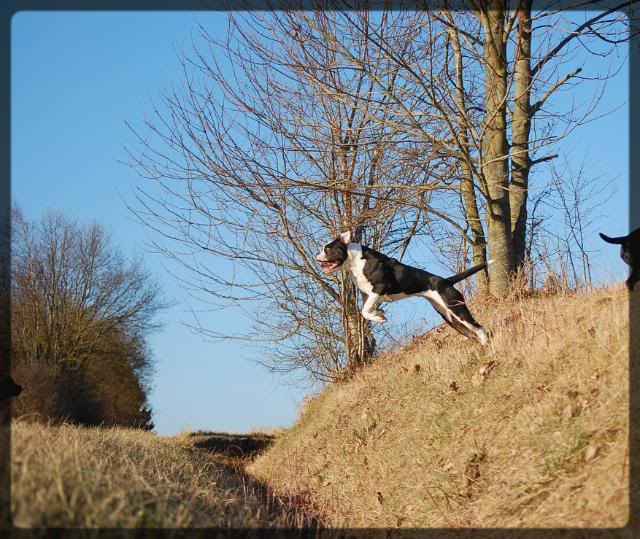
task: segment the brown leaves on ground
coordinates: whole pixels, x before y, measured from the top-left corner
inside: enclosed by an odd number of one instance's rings
[[[380,356],[375,363],[361,371],[357,379],[329,387],[306,407],[302,419],[249,467],[249,471],[281,494],[302,493],[326,525],[344,527],[622,527],[628,519],[628,388],[629,329],[626,291],[621,286],[582,294],[533,295],[521,301],[470,305],[475,317],[495,335],[486,348],[444,326],[423,336],[404,349]],[[380,426],[371,429],[361,418],[364,411],[368,418],[375,417]],[[312,480],[319,473],[332,484],[326,488]]]

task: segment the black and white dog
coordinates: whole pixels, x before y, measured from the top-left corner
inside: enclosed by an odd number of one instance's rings
[[[620,255],[624,262],[628,264],[631,268],[631,273],[626,282],[627,288],[632,291],[637,281],[640,280],[640,227],[625,236],[619,237],[610,237],[600,233],[601,238],[608,243],[617,244],[621,245]]]
[[[386,320],[383,311],[377,306],[382,302],[391,302],[410,297],[425,297],[448,324],[465,336],[478,339],[482,344],[487,344],[489,337],[487,331],[474,320],[465,303],[462,295],[453,285],[486,267],[486,264],[481,264],[446,279],[423,270],[409,266],[365,246],[351,242],[351,232],[345,232],[331,242],[325,244],[316,258],[326,275],[338,271],[350,271],[355,279],[357,287],[368,296],[362,311],[363,318],[376,322],[382,323]]]

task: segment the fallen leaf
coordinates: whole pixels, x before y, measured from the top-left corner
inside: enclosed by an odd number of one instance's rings
[[[597,454],[598,450],[598,446],[594,443],[592,442],[587,446],[585,450],[584,457],[585,461],[591,461]]]

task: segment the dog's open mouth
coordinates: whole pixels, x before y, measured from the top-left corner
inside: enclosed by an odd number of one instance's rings
[[[330,273],[341,265],[341,263],[337,261],[318,261],[318,262],[324,273]]]

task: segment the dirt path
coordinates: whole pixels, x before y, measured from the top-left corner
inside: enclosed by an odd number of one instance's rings
[[[245,471],[246,466],[260,453],[275,441],[275,436],[260,433],[254,434],[237,434],[206,432],[195,432],[188,435],[186,440],[189,447],[202,453],[223,467],[245,488],[248,495],[261,501],[270,517],[275,521],[283,523],[285,527],[317,529],[321,527],[317,519],[305,512],[300,501],[292,498],[285,499],[275,496],[268,486],[257,481]]]

